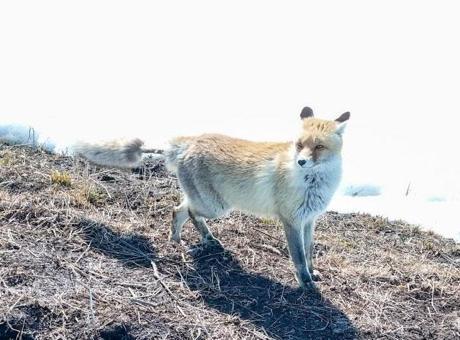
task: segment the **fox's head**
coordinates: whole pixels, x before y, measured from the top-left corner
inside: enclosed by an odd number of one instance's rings
[[[351,117],[349,112],[344,113],[334,121],[319,119],[314,117],[312,109],[308,107],[304,107],[300,115],[302,122],[302,129],[299,137],[294,141],[296,157],[295,158],[297,165],[303,168],[310,168],[340,158],[342,147],[342,138],[346,122]]]

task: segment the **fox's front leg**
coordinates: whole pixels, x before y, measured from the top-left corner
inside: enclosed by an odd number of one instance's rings
[[[309,271],[307,267],[304,244],[303,239],[303,232],[301,224],[296,224],[285,222],[283,222],[289,250],[290,255],[296,269],[296,277],[301,287],[306,287],[312,285],[312,279]]]
[[[314,236],[315,220],[309,220],[303,225],[304,247],[305,256],[308,269],[311,276],[314,281],[316,281],[320,279],[319,273],[316,271],[314,271],[313,262],[314,240]]]

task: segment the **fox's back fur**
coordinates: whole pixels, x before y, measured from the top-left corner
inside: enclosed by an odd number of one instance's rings
[[[275,202],[271,198],[275,190],[276,170],[280,164],[282,153],[289,148],[289,143],[257,143],[220,135],[203,135],[198,137],[184,137],[173,140],[170,148],[166,153],[168,168],[176,172],[182,186],[191,189],[190,203],[200,201],[200,205],[207,206],[205,211],[200,211],[204,217],[211,218],[226,212],[232,208],[236,208],[254,213],[274,215],[273,211]],[[218,201],[218,205],[209,202]]]
[[[315,193],[317,199],[314,203],[313,192],[307,200],[306,195],[308,189],[314,189],[312,185],[306,185],[305,175],[295,167],[292,143],[255,142],[213,134],[194,137],[182,137],[174,139],[165,153],[168,168],[176,173],[181,185],[187,194],[190,204],[195,204],[199,214],[208,218],[214,218],[221,215],[234,208],[258,215],[271,216],[283,215],[287,218],[294,214],[302,214],[302,204],[309,204],[309,208],[319,213],[325,209],[334,189],[340,178],[340,163],[331,164],[332,169],[320,169],[311,172],[310,182],[316,177],[316,187],[322,186],[321,190]],[[327,176],[323,174],[326,170]]]

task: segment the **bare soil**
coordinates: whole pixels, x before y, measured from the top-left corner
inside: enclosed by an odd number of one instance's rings
[[[227,218],[210,221],[211,229],[224,245],[204,248],[199,245],[198,234],[188,222],[184,228],[184,245],[169,243],[168,236],[172,209],[180,200],[181,195],[176,179],[167,173],[161,161],[148,160],[143,167],[132,172],[94,167],[80,160],[25,147],[0,145],[0,339],[355,339],[458,339],[460,335],[460,246],[454,242],[405,223],[363,214],[326,213],[318,222],[316,233],[315,264],[322,276],[315,289],[301,290],[297,288],[282,229],[278,222],[249,216],[235,211]]]

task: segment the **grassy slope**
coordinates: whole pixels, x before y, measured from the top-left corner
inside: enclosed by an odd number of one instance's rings
[[[30,149],[2,145],[0,149],[0,338],[15,338],[19,333],[24,339],[83,338],[121,339],[154,338],[183,339],[277,338],[281,339],[378,338],[407,339],[433,338],[446,339],[460,337],[460,247],[453,242],[406,224],[368,215],[327,213],[319,221],[316,234],[315,263],[322,276],[317,291],[299,291],[296,286],[281,227],[278,223],[234,213],[228,218],[212,221],[210,226],[225,248],[202,249],[197,246],[197,233],[189,223],[184,228],[185,247],[167,242],[171,208],[181,200],[176,179],[169,176],[161,163],[151,162],[136,173],[90,167],[82,162]]]

